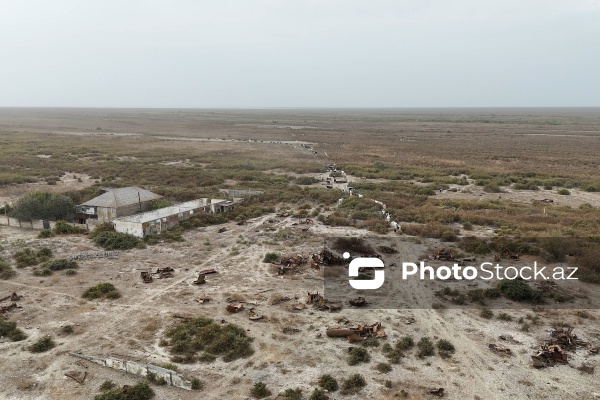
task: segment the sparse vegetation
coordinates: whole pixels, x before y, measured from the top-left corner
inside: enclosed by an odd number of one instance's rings
[[[224,361],[231,361],[251,355],[253,351],[251,347],[252,339],[247,336],[245,330],[236,325],[231,324],[219,325],[210,319],[201,317],[189,320],[170,329],[166,332],[166,336],[170,341],[169,346],[175,362],[191,363],[198,361],[210,362],[221,356]],[[203,353],[198,356],[199,351]]]
[[[439,341],[438,339],[437,346],[439,355],[443,358],[449,358],[451,355],[455,353],[455,348],[453,344],[448,340],[444,339],[440,339]]]
[[[99,283],[85,290],[82,297],[90,300],[95,299],[115,299],[121,296],[119,292],[113,284],[104,282],[105,283]]]
[[[330,375],[329,374],[325,374],[320,377],[318,383],[320,387],[328,391],[329,392],[334,392],[338,390],[339,389],[339,385],[336,379]]]
[[[18,328],[16,322],[9,321],[3,318],[0,318],[0,337],[4,337],[14,342],[23,340],[27,338],[23,331]]]
[[[348,364],[352,366],[361,363],[366,363],[370,361],[370,356],[367,349],[362,347],[355,347],[351,349],[349,353]]]
[[[274,263],[280,260],[280,256],[278,253],[274,253],[270,252],[271,253],[266,253],[263,260],[264,263]]]
[[[358,392],[367,385],[365,378],[360,374],[356,373],[351,375],[343,382],[342,389],[342,393],[347,394],[353,394]]]
[[[44,336],[34,343],[28,347],[28,350],[33,353],[40,353],[48,351],[56,346],[55,342],[54,341],[51,336]]]
[[[284,398],[292,400],[302,400],[302,390],[301,388],[297,388],[291,389],[293,388],[287,388],[282,395]]]
[[[435,355],[434,354],[434,345],[431,339],[427,337],[422,337],[417,344],[418,351],[417,352],[417,357],[419,358],[423,358],[431,356]]]
[[[257,382],[253,387],[250,393],[253,398],[257,399],[261,399],[270,396],[272,393],[267,387],[265,383],[261,382]]]
[[[155,393],[154,392],[147,382],[142,381],[132,386],[126,388],[114,389],[105,392],[101,394],[94,397],[94,400],[149,400],[155,397]],[[110,382],[109,380],[104,383]]]

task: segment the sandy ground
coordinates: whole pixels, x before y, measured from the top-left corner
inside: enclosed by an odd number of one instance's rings
[[[481,319],[477,310],[426,309],[374,310],[344,309],[333,314],[309,308],[293,312],[291,305],[305,301],[306,291],[322,291],[322,272],[307,268],[299,275],[280,277],[261,259],[267,251],[308,255],[320,250],[324,237],[335,235],[366,235],[363,231],[313,224],[306,233],[290,218],[278,218],[272,215],[253,220],[242,226],[227,224],[227,232],[217,233],[220,226],[203,228],[185,233],[185,243],[163,244],[119,253],[114,259],[82,260],[78,275],[69,276],[59,273],[47,278],[33,277],[29,268],[19,270],[17,278],[0,282],[0,295],[15,291],[26,297],[19,303],[23,308],[11,313],[10,320],[16,321],[29,337],[26,341],[16,343],[1,341],[0,399],[90,399],[103,381],[109,378],[122,385],[138,381],[136,377],[88,363],[88,378],[83,386],[64,376],[65,372],[80,369],[68,353],[75,351],[102,356],[112,356],[161,364],[169,361],[168,351],[158,345],[163,332],[177,321],[172,315],[206,316],[239,324],[254,338],[255,355],[229,363],[180,365],[180,372],[201,378],[207,385],[200,394],[169,387],[154,387],[159,399],[194,399],[247,398],[251,385],[263,380],[275,394],[296,386],[312,392],[320,375],[328,372],[340,380],[351,373],[361,372],[369,385],[357,396],[334,394],[330,398],[395,398],[404,389],[411,398],[429,398],[428,387],[445,387],[447,399],[522,399],[531,398],[592,399],[600,397],[597,374],[585,374],[575,369],[584,362],[598,366],[598,356],[590,356],[583,349],[573,354],[569,365],[537,370],[531,367],[530,355],[549,334],[552,324],[559,320],[574,324],[580,337],[600,343],[600,330],[595,320],[580,320],[572,310],[540,314],[540,323],[527,332],[520,332],[517,323]],[[458,352],[446,361],[437,356],[420,360],[411,353],[387,375],[374,370],[375,364],[387,361],[379,348],[371,349],[371,363],[349,367],[345,360],[349,344],[343,339],[326,338],[326,327],[338,325],[340,318],[347,318],[351,324],[382,322],[391,345],[401,336],[447,338],[455,344]],[[1,228],[2,256],[6,259],[19,248],[49,246],[59,258],[98,250],[86,236],[77,236],[36,239],[33,231],[15,228]],[[124,295],[116,301],[88,301],[80,298],[84,289],[100,281],[112,282]],[[248,320],[246,313],[228,314],[225,309],[228,297],[256,303],[255,310],[267,318],[257,322]],[[175,277],[143,284],[139,277],[139,270],[166,266],[176,268]],[[24,347],[46,334],[54,336],[59,346],[46,353],[32,355]],[[514,355],[504,358],[489,351],[487,344],[497,342],[500,334],[513,336],[515,342],[508,344]],[[207,276],[207,284],[199,287],[192,284],[199,270],[215,267],[220,273]],[[407,256],[418,257],[429,245],[406,241]],[[273,232],[285,227],[298,231],[280,243],[273,242]],[[288,295],[295,300],[271,306],[269,301],[278,295]],[[60,334],[60,327],[67,324],[75,325],[75,335]],[[507,311],[516,318],[535,312],[528,309]],[[211,302],[201,305],[195,299],[209,295]],[[285,334],[283,327],[299,329],[299,333]],[[384,386],[385,380],[392,380],[392,390]],[[594,310],[590,314],[600,319],[600,313]],[[240,254],[231,255],[234,246]]]
[[[24,194],[29,192],[40,191],[58,193],[80,190],[93,185],[96,181],[86,174],[74,173],[65,173],[55,185],[49,185],[45,182],[29,183],[0,187],[0,206],[13,203]]]

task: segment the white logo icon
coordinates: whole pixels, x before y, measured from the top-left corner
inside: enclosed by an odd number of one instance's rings
[[[349,282],[353,289],[362,290],[366,289],[371,290],[378,289],[384,284],[384,264],[382,260],[378,258],[371,257],[367,258],[355,258],[350,262],[348,271],[350,277],[359,277],[359,268],[380,268],[374,270],[374,279],[368,280],[361,280],[349,279]]]

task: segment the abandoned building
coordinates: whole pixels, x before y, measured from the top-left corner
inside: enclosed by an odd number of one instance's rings
[[[175,227],[182,221],[190,218],[200,213],[207,212],[215,213],[231,211],[234,207],[235,203],[227,200],[202,198],[163,208],[138,214],[118,218],[112,221],[116,231],[133,235],[137,237],[141,237],[160,234],[163,231]]]
[[[75,222],[82,224],[87,224],[89,219],[100,223],[109,222],[117,218],[131,215],[149,210],[153,201],[162,198],[162,196],[141,188],[135,187],[124,187],[126,188],[109,189],[101,195],[84,203],[77,206],[76,211]]]

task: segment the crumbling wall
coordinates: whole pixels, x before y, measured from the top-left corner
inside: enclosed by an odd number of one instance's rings
[[[151,374],[154,375],[154,379],[160,380],[161,378],[169,385],[188,390],[192,390],[191,382],[187,381],[183,376],[174,371],[153,365],[134,361],[123,360],[111,357],[99,357],[91,355],[87,355],[80,353],[70,353],[71,356],[84,359],[97,364],[136,375],[146,377]]]

